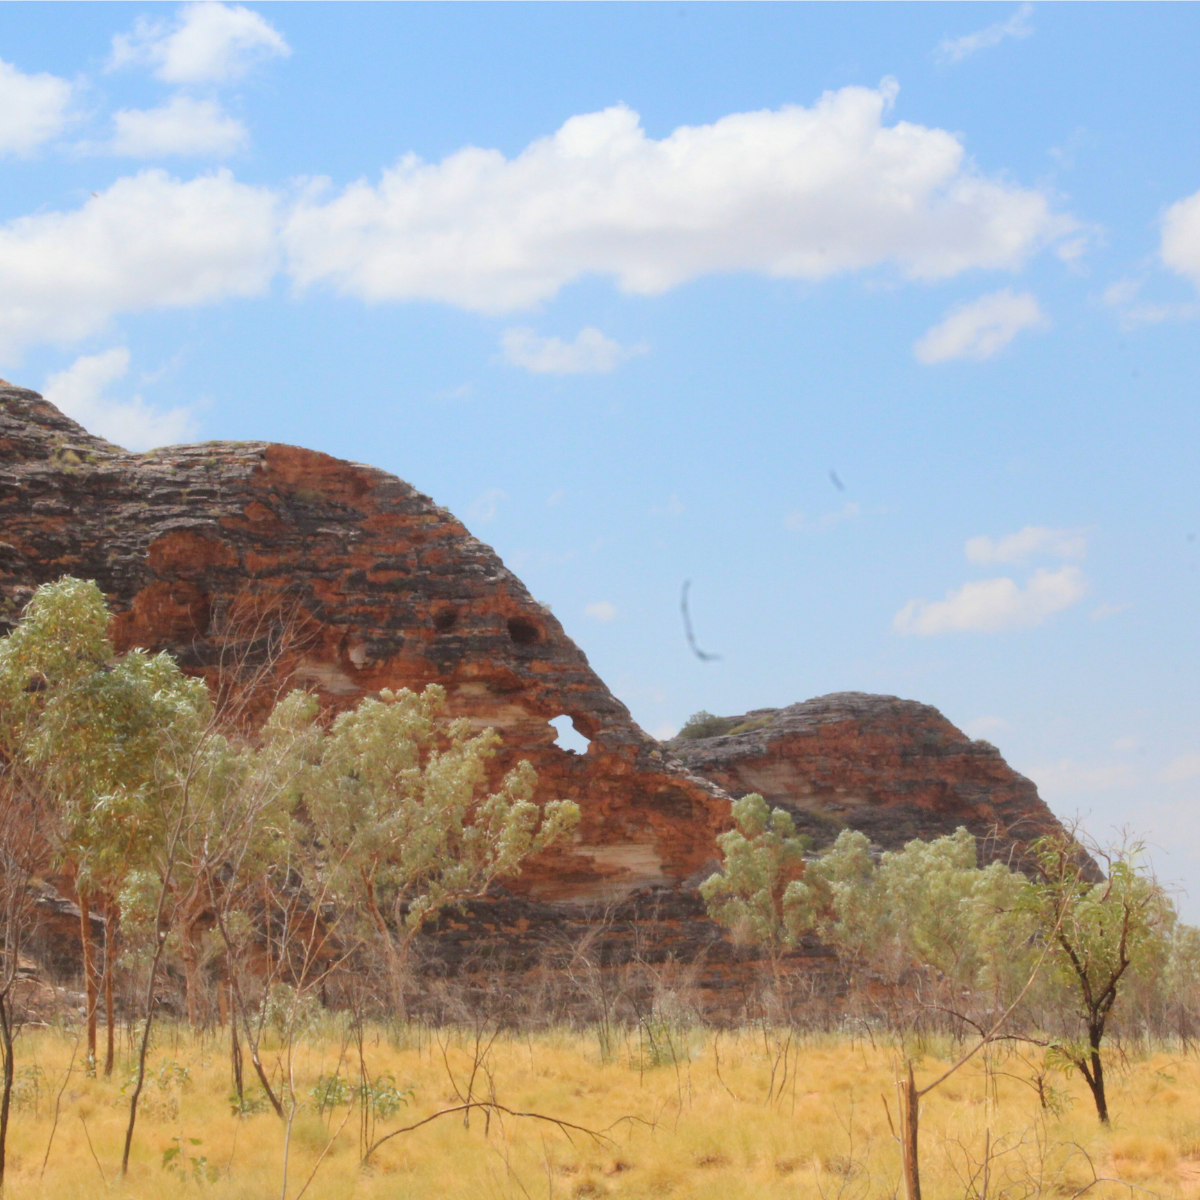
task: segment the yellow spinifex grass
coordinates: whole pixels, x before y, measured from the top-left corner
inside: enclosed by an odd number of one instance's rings
[[[888,1123],[896,1120],[896,1046],[843,1036],[800,1036],[762,1029],[676,1031],[666,1052],[635,1031],[610,1043],[607,1057],[597,1036],[567,1031],[496,1037],[475,1076],[474,1095],[607,1133],[601,1140],[497,1113],[449,1116],[387,1142],[362,1166],[358,1110],[340,1104],[321,1116],[309,1094],[321,1074],[357,1078],[357,1052],[331,1024],[296,1047],[293,1066],[298,1110],[291,1125],[286,1190],[283,1175],[285,1127],[271,1111],[234,1117],[227,1046],[223,1036],[195,1037],[165,1025],[156,1037],[129,1176],[116,1179],[128,1102],[120,1087],[133,1069],[127,1058],[109,1082],[85,1077],[72,1035],[53,1030],[27,1031],[18,1042],[18,1106],[12,1116],[7,1197],[23,1200],[99,1197],[159,1198],[195,1194],[226,1200],[296,1197],[329,1147],[305,1195],[313,1200],[517,1200],[565,1200],[576,1197],[681,1197],[690,1200],[891,1197],[900,1185],[899,1150]],[[1072,1196],[1096,1179],[1120,1179],[1162,1196],[1200,1196],[1200,1059],[1168,1047],[1112,1058],[1112,1129],[1102,1130],[1081,1081],[1048,1076],[1050,1110],[1041,1106],[1035,1084],[1040,1055],[992,1047],[923,1101],[920,1138],[923,1191],[928,1200],[981,1196],[986,1145],[988,1197]],[[391,1072],[400,1088],[414,1088],[409,1104],[376,1128],[377,1136],[460,1102],[477,1055],[474,1032],[411,1027],[397,1040],[381,1029],[368,1031],[364,1053],[373,1076]],[[955,1057],[949,1042],[929,1045],[915,1061],[919,1087]],[[1144,1195],[1118,1183],[1099,1182],[1084,1195]],[[58,1121],[43,1170],[59,1090]]]

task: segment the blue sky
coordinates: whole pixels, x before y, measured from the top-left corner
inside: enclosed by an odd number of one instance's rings
[[[1064,817],[1078,813],[1100,838],[1125,825],[1150,839],[1161,875],[1189,889],[1184,910],[1200,918],[1200,677],[1196,621],[1200,576],[1197,369],[1200,365],[1200,9],[1193,5],[382,5],[95,4],[4,5],[0,14],[0,375],[46,393],[93,430],[135,448],[188,439],[265,438],[302,444],[393,470],[459,514],[555,612],[644,727],[664,737],[700,708],[727,714],[851,688],[921,699],[998,746]],[[677,599],[688,578],[698,643],[722,659],[700,662],[684,641]]]

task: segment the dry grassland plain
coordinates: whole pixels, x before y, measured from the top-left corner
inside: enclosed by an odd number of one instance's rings
[[[312,1092],[321,1076],[358,1079],[357,1049],[330,1025],[296,1046],[292,1066],[297,1107],[290,1130],[270,1111],[234,1116],[227,1042],[217,1035],[198,1038],[164,1024],[155,1038],[129,1175],[117,1180],[128,1101],[121,1088],[133,1069],[127,1056],[109,1081],[85,1077],[75,1036],[51,1029],[25,1032],[18,1044],[16,1100],[11,1132],[7,1200],[204,1195],[219,1200],[308,1197],[312,1200],[566,1200],[577,1197],[675,1197],[699,1200],[892,1197],[900,1186],[900,1150],[892,1134],[898,1047],[846,1036],[789,1036],[765,1031],[676,1030],[658,1054],[637,1031],[603,1045],[595,1034],[570,1032],[498,1036],[480,1063],[474,1032],[413,1027],[398,1037],[372,1031],[363,1046],[370,1072],[413,1092],[395,1115],[376,1121],[375,1137],[460,1102],[474,1070],[473,1095],[521,1111],[533,1110],[597,1131],[597,1138],[527,1117],[481,1112],[445,1116],[386,1142],[363,1164],[360,1106],[342,1101],[322,1111]],[[925,1200],[976,1197],[1200,1195],[1200,1060],[1176,1048],[1111,1055],[1111,1130],[1100,1127],[1082,1081],[1053,1074],[1043,1079],[1046,1109],[1037,1094],[1040,1053],[994,1050],[977,1057],[922,1102],[920,1143]],[[949,1041],[914,1047],[918,1085],[931,1080],[955,1055]],[[278,1045],[266,1059],[280,1062]]]

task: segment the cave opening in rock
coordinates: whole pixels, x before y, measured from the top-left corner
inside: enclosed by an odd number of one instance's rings
[[[571,717],[565,714],[553,718],[549,723],[555,730],[557,735],[556,744],[562,749],[571,753],[586,754],[589,744],[588,738],[578,731]]]
[[[444,633],[453,629],[457,622],[458,618],[458,613],[456,609],[450,608],[443,608],[434,614],[433,619],[434,627],[440,632]]]
[[[514,644],[522,646],[536,643],[540,638],[540,632],[536,625],[527,619],[520,617],[513,617],[508,620],[507,625],[509,635]]]

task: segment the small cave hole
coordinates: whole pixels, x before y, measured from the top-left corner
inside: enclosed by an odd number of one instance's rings
[[[438,631],[443,633],[448,632],[456,625],[458,618],[458,611],[452,608],[445,608],[434,614],[433,619],[434,626]]]
[[[557,734],[556,743],[560,748],[568,752],[583,754],[587,752],[589,745],[588,739],[577,730],[571,717],[564,714],[555,718],[549,722]]]
[[[514,644],[521,646],[532,645],[540,640],[540,632],[537,626],[527,619],[520,617],[513,617],[506,622],[509,635]]]

